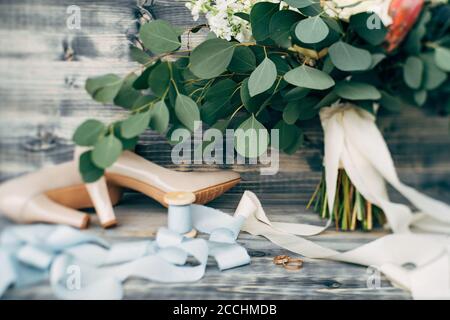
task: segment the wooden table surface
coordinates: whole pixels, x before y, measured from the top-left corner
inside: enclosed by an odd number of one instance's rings
[[[409,299],[410,295],[406,292],[392,287],[385,278],[381,276],[381,288],[368,288],[367,283],[372,272],[365,267],[330,261],[305,259],[304,268],[299,271],[289,271],[273,264],[272,259],[276,256],[282,254],[294,255],[278,247],[262,237],[256,237],[241,232],[237,241],[247,249],[251,257],[251,265],[220,272],[214,260],[210,258],[204,278],[196,283],[164,284],[135,279],[131,279],[125,283],[125,299],[235,299],[239,300],[256,299]],[[128,241],[154,238],[156,230],[160,227],[166,225],[167,211],[154,201],[141,195],[127,194],[116,209],[117,215],[120,225],[113,229],[104,230],[98,227],[97,218],[93,216],[91,227],[85,231],[112,241]],[[313,238],[319,244],[343,251],[351,249],[382,236],[383,232],[361,233],[337,233],[332,230]],[[314,214],[305,212],[300,206],[269,206],[265,208],[271,220],[275,221],[319,224],[324,223]],[[47,282],[36,286],[22,289],[9,289],[3,299],[55,299]],[[0,219],[0,229],[13,224],[4,219]],[[224,211],[230,214],[234,211],[227,206]],[[222,207],[214,202],[209,205],[216,208]],[[229,204],[234,207],[236,202]]]
[[[194,22],[185,6],[186,0],[1,0],[0,6],[0,181],[56,163],[72,159],[73,145],[69,142],[76,126],[88,118],[94,117],[107,122],[123,116],[125,111],[117,107],[101,105],[93,101],[84,90],[85,78],[108,73],[116,73],[123,76],[138,66],[128,58],[128,45],[135,41],[140,21],[149,15],[154,18],[165,19],[180,27],[191,27],[204,21]],[[160,284],[133,280],[126,283],[126,298],[147,299],[173,298],[178,299],[246,299],[261,298],[288,299],[338,298],[361,299],[369,298],[408,299],[409,294],[391,287],[385,279],[380,290],[367,289],[367,268],[328,261],[307,261],[301,272],[289,272],[272,264],[272,257],[285,252],[264,239],[241,234],[239,240],[253,255],[251,265],[219,273],[213,261],[209,263],[205,279],[193,284]],[[407,108],[399,114],[381,114],[378,124],[390,148],[401,179],[406,183],[428,194],[444,201],[450,200],[450,150],[449,119],[423,110]],[[321,223],[315,214],[305,213],[305,206],[321,176],[322,164],[323,136],[319,122],[305,124],[305,146],[293,156],[280,155],[280,172],[273,176],[260,176],[259,166],[229,165],[219,168],[236,170],[243,178],[242,183],[214,202],[212,206],[232,212],[244,190],[251,190],[257,193],[271,218],[280,221]],[[157,228],[165,224],[165,211],[151,200],[131,193],[116,210],[122,226],[106,231],[95,227],[88,230],[113,241],[152,237]],[[170,147],[161,136],[147,131],[140,139],[137,152],[149,160],[172,169],[210,171],[218,170],[218,166],[176,166],[171,162]],[[338,250],[347,250],[379,237],[381,233],[338,233],[330,231],[317,237],[317,241]],[[40,126],[58,136],[58,147],[44,152],[30,152],[24,148],[24,142],[36,133]],[[13,289],[7,293],[6,298],[53,298],[50,288],[45,284],[22,290]],[[72,5],[79,6],[81,14],[81,30],[73,30],[66,28],[67,8]],[[193,36],[193,45],[204,36],[200,33]],[[0,230],[10,224],[0,217]],[[402,200],[397,193],[392,193],[393,200]]]

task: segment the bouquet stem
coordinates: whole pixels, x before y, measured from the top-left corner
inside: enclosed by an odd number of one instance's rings
[[[365,199],[358,191],[353,184],[344,170],[340,169],[338,175],[337,188],[335,201],[331,219],[335,222],[336,230],[347,231],[353,231],[358,230],[371,231],[376,226],[382,226],[386,221],[384,214],[382,210]],[[327,193],[325,179],[325,175],[323,172],[321,180],[307,205],[307,210],[313,206],[314,210],[319,213],[322,219],[329,219],[330,211],[328,208]]]

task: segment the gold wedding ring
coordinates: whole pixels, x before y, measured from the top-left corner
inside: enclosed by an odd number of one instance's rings
[[[289,260],[289,256],[285,255],[278,255],[280,256],[276,256],[273,260],[274,264],[278,265],[282,265],[288,262]]]
[[[303,266],[303,260],[298,258],[289,258],[287,262],[285,263],[283,263],[283,267],[288,270],[300,270]]]
[[[273,263],[276,265],[282,265],[285,269],[290,270],[300,270],[303,266],[303,260],[299,258],[292,258],[286,255],[278,255],[273,259]]]

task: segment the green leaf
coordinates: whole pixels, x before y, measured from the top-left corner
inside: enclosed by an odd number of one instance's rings
[[[295,142],[290,146],[284,149],[283,151],[288,155],[292,155],[296,153],[303,145],[304,141],[304,135],[302,131],[300,129],[300,132],[297,137]]]
[[[240,73],[244,73],[252,71],[256,68],[256,59],[255,55],[249,47],[243,46],[236,47],[231,61],[228,68],[231,72]]]
[[[156,20],[145,24],[141,26],[140,33],[140,38],[146,48],[150,50],[155,54],[161,54],[171,52],[179,49],[181,45],[178,32],[166,21],[162,20]]]
[[[289,83],[299,87],[318,90],[325,90],[335,85],[334,80],[327,73],[305,65],[303,65],[292,70],[285,74],[284,79]]]
[[[316,0],[283,0],[290,6],[296,8],[305,8],[315,4],[319,1]]]
[[[149,126],[154,130],[161,134],[163,134],[167,130],[169,123],[170,115],[169,111],[165,102],[161,100],[162,101],[159,101],[150,109],[151,113],[150,123]]]
[[[301,132],[301,131],[297,126],[292,124],[288,124],[282,120],[281,120],[275,125],[274,129],[279,131],[279,150],[283,150],[290,147],[291,145],[295,143],[297,139]]]
[[[201,106],[200,111],[202,121],[210,125],[225,117],[230,113],[233,112],[233,108],[230,102],[230,96],[225,98],[217,98],[212,100],[208,100]]]
[[[148,83],[150,90],[151,88],[152,93],[159,97],[163,97],[167,90],[169,86],[170,82],[170,70],[168,66],[169,62],[164,62],[155,67],[153,71],[150,74],[148,78]]]
[[[427,32],[426,26],[431,19],[431,15],[430,11],[424,10],[422,15],[420,19],[416,24],[413,30],[410,31],[404,46],[405,49],[409,54],[416,55],[420,53],[422,49],[422,41],[425,36]]]
[[[339,97],[350,100],[379,100],[381,97],[381,93],[374,86],[364,83],[349,81],[342,81],[337,84],[335,88],[336,93]]]
[[[295,29],[295,34],[298,39],[304,43],[309,44],[315,44],[320,42],[326,39],[330,31],[328,26],[320,16],[310,17],[299,22]]]
[[[269,95],[265,94],[261,94],[257,96],[253,97],[250,96],[248,85],[249,81],[249,78],[246,78],[242,83],[240,91],[240,97],[246,109],[250,112],[255,113],[259,111],[262,106],[264,106],[265,103],[269,96]]]
[[[270,31],[269,27],[271,18],[275,13],[279,11],[279,4],[272,3],[266,2],[260,2],[253,5],[250,15],[250,20],[252,29],[253,37],[258,41],[263,41],[270,37]]]
[[[95,166],[102,169],[105,169],[111,166],[118,159],[121,154],[123,149],[121,141],[112,134],[109,135],[101,139],[96,143],[92,152],[91,158]]]
[[[426,90],[421,90],[414,93],[414,100],[418,106],[423,106],[427,100],[428,94]]]
[[[216,84],[210,87],[207,92],[205,96],[206,101],[207,100],[212,100],[219,99],[223,100],[230,99],[232,94],[233,94],[237,87],[237,83],[230,79],[226,79],[216,83]]]
[[[367,70],[371,67],[372,63],[372,57],[370,52],[366,50],[358,48],[341,41],[340,41],[330,46],[329,51],[330,57],[334,65],[340,70],[349,72],[354,71],[360,71]]]
[[[242,12],[236,12],[238,13],[234,13],[234,15],[248,22],[250,22],[250,15],[246,13]]]
[[[135,148],[139,140],[139,138],[137,136],[129,139],[123,137],[121,133],[121,126],[123,122],[122,120],[121,122],[117,122],[114,126],[114,135],[120,140],[122,144],[123,150],[127,150],[134,151]]]
[[[425,89],[430,90],[435,90],[445,82],[447,78],[447,74],[438,67],[435,62],[434,56],[431,52],[426,54],[422,54],[420,57],[424,63],[425,66],[424,71],[424,85]]]
[[[382,97],[380,100],[380,105],[384,108],[392,112],[398,112],[402,109],[403,105],[403,103],[400,98],[393,96],[385,91],[381,91]]]
[[[403,75],[405,82],[410,88],[414,89],[418,89],[421,87],[423,80],[424,64],[420,58],[412,56],[407,59],[403,69]]]
[[[372,69],[374,68],[383,61],[386,57],[386,55],[381,53],[375,53],[377,54],[372,54],[372,63],[370,69]]]
[[[309,120],[317,116],[319,110],[315,108],[318,102],[318,98],[310,96],[301,100],[295,101],[288,103],[283,113],[283,117],[284,121],[288,124],[294,124],[298,120]]]
[[[265,58],[262,62],[252,73],[249,80],[248,84],[250,96],[253,97],[270,89],[273,85],[277,78],[277,72],[276,65],[269,58]]]
[[[446,48],[441,47],[437,47],[435,50],[435,61],[437,66],[442,70],[448,72],[450,72],[450,50]]]
[[[267,149],[269,142],[269,135],[267,129],[257,120],[253,114],[249,118],[242,123],[235,132],[235,149],[241,156],[249,158],[255,158],[263,154]]]
[[[372,13],[361,13],[356,15],[351,16],[350,21],[350,27],[362,38],[372,45],[375,46],[381,45],[384,41],[389,30],[383,25],[380,18],[376,14]],[[373,25],[371,22],[375,23],[377,25]]]
[[[159,61],[157,61],[157,62],[151,65],[141,72],[141,73],[138,77],[133,84],[133,88],[137,90],[144,90],[149,88],[148,83],[148,78],[153,69],[158,65],[159,65]]]
[[[90,119],[82,123],[76,130],[72,138],[75,144],[79,146],[93,146],[101,136],[105,133],[106,129],[103,123],[97,120]]]
[[[132,107],[132,110],[135,110],[141,108],[145,106],[148,106],[152,104],[152,102],[154,102],[160,98],[150,95],[146,95],[148,96],[142,96],[136,100]]]
[[[92,155],[92,151],[86,151],[80,155],[79,162],[79,171],[81,174],[82,178],[85,183],[91,183],[95,182],[101,178],[104,174],[104,170],[95,166],[91,159]]]
[[[187,127],[192,133],[195,129],[194,124],[195,121],[200,121],[200,113],[197,105],[190,97],[180,94],[179,94],[176,99],[175,109],[175,113],[177,117],[183,125]]]
[[[113,103],[114,99],[118,93],[122,85],[123,81],[119,76],[112,74],[105,75],[87,79],[85,86],[86,91],[90,94],[93,99],[104,104],[109,103]]]
[[[205,79],[210,79],[219,76],[226,70],[230,63],[236,46],[223,39],[212,39],[204,42],[195,48],[192,53],[190,59],[191,65],[190,69],[198,78]]]
[[[131,45],[129,51],[130,49],[129,55],[130,53],[130,58],[134,61],[135,61],[141,64],[146,64],[150,62],[151,61],[151,57],[145,52],[139,48],[135,46]]]
[[[122,86],[114,99],[114,105],[120,106],[124,108],[131,109],[135,102],[141,95],[139,91],[134,89],[133,84],[136,80],[138,78],[136,74],[130,73],[124,80]]]
[[[142,113],[138,113],[131,116],[129,118],[122,122],[121,127],[121,134],[124,138],[129,139],[138,136],[146,130],[149,124],[151,114],[149,110]]]
[[[282,94],[284,99],[288,101],[292,101],[299,100],[304,98],[309,94],[311,90],[309,89],[297,87],[293,89],[291,89],[285,93],[284,92],[284,96],[282,92]]]
[[[271,39],[275,41],[275,43],[284,48],[288,48],[292,46],[291,39],[291,27],[297,22],[302,19],[302,15],[297,12],[290,10],[282,10],[275,13],[272,17],[269,25],[270,35]]]

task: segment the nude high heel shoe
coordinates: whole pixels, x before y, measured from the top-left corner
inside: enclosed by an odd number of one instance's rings
[[[240,174],[230,171],[204,172],[179,172],[167,169],[157,165],[145,159],[130,151],[124,151],[117,161],[109,168],[105,170],[105,174],[108,185],[118,186],[138,191],[154,199],[164,206],[168,207],[164,200],[164,195],[170,192],[181,191],[194,193],[196,197],[195,203],[200,204],[204,204],[213,200],[240,182]],[[112,206],[108,202],[105,183],[99,185],[87,186],[87,190],[90,195],[97,212],[104,227],[109,227],[116,224],[116,220],[112,211]],[[80,154],[79,148],[74,154]]]
[[[240,182],[240,175],[232,171],[198,172],[182,172],[170,170],[155,164],[130,151],[125,151],[111,168],[107,169],[105,174],[108,184],[114,185],[127,188],[138,191],[154,199],[164,206],[168,207],[164,200],[164,195],[169,192],[181,191],[194,193],[196,197],[195,203],[200,204],[204,204],[215,199]]]
[[[43,169],[37,172],[23,176],[0,185],[0,211],[13,220],[20,223],[42,222],[67,224],[79,228],[86,228],[89,221],[89,215],[74,209],[94,207],[101,224],[105,228],[116,225],[117,221],[114,214],[113,207],[120,199],[122,186],[145,194],[167,207],[163,196],[169,192],[180,191],[193,192],[196,197],[195,203],[204,204],[216,198],[240,182],[240,174],[230,171],[206,172],[179,172],[170,170],[157,165],[129,151],[125,151],[112,167],[107,169],[104,177],[94,183],[83,184],[76,161],[71,162]]]
[[[106,196],[101,193],[101,198],[108,198],[107,207],[118,202],[121,196],[121,189],[116,186],[109,186],[106,190],[106,184],[104,180],[92,186],[85,186],[82,180],[75,162],[70,162],[46,168],[45,168],[34,173],[28,174],[6,182],[0,185],[0,212],[12,220],[21,223],[43,222],[50,223],[58,223],[70,225],[74,227],[83,229],[87,227],[89,222],[89,215],[75,209],[80,209],[93,207],[93,202],[90,197],[88,191],[89,188],[99,188],[106,191]],[[94,198],[97,204],[102,202]],[[108,221],[111,217],[106,217]]]

